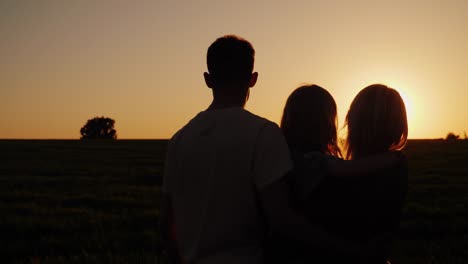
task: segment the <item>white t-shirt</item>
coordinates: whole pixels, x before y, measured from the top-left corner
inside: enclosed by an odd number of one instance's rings
[[[164,176],[163,191],[172,198],[176,235],[180,252],[184,260],[190,263],[225,263],[260,263],[262,258],[261,242],[265,231],[265,223],[259,211],[257,193],[265,187],[283,177],[293,166],[287,145],[280,129],[276,124],[253,114],[239,107],[201,112],[184,127],[174,135],[169,144]]]

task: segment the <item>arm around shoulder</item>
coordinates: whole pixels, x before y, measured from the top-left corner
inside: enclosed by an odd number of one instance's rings
[[[261,204],[264,211],[270,228],[272,232],[299,242],[306,246],[312,246],[317,248],[332,249],[346,254],[359,255],[363,250],[364,246],[355,244],[333,235],[325,231],[324,229],[309,222],[306,218],[294,211],[290,205],[289,193],[287,185],[284,179],[273,182],[259,192]]]
[[[327,167],[327,173],[331,176],[339,178],[356,177],[360,177],[370,175],[381,170],[397,166],[406,160],[405,156],[399,151],[394,152],[389,152],[381,153],[353,160],[327,159],[326,169]]]

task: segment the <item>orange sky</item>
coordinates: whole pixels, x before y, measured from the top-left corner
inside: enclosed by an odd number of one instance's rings
[[[247,109],[278,123],[287,96],[301,83],[316,83],[330,91],[338,104],[341,126],[350,103],[359,90],[372,83],[384,83],[400,91],[405,98],[409,112],[410,138],[441,138],[451,131],[461,134],[468,129],[468,117],[465,105],[468,101],[468,1],[433,1],[287,1],[216,1],[55,1],[51,0],[33,1],[1,0],[0,5],[0,58],[0,138],[79,138],[79,130],[89,118],[102,115],[114,118],[119,138],[168,138],[198,112],[206,108],[211,99],[210,90],[204,86],[202,75],[206,69],[205,60],[207,47],[219,36],[230,33],[238,34],[251,41],[256,50],[256,70],[260,74],[257,86],[253,87]]]

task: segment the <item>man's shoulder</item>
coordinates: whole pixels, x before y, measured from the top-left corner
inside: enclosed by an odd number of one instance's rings
[[[238,120],[242,124],[246,131],[250,131],[249,133],[253,132],[258,139],[259,136],[268,138],[272,136],[272,137],[276,138],[275,135],[282,135],[281,129],[279,127],[276,123],[258,115],[254,114],[247,110],[243,109],[242,114],[241,112],[242,117]]]
[[[271,125],[275,123],[263,117],[257,115],[245,109],[243,109],[242,114],[245,115],[246,119],[248,119],[252,121],[253,122],[255,122],[266,125],[269,124]]]
[[[170,141],[173,142],[174,142],[178,140],[182,137],[182,135],[186,130],[190,130],[191,127],[199,121],[199,117],[201,113],[200,113],[196,115],[191,119],[183,126],[171,137]]]
[[[243,108],[238,107],[226,109],[213,111],[205,111],[201,112],[191,119],[185,126],[180,129],[178,133],[180,134],[184,131],[188,130],[199,125],[206,126],[213,122],[217,122],[221,120],[225,122],[240,123],[246,127],[262,127],[266,125],[277,125],[273,122],[265,118],[255,114]]]
[[[173,135],[170,142],[174,143],[181,140],[186,135],[196,134],[202,130],[210,130],[211,127],[215,127],[220,124],[231,126],[235,124],[239,125],[240,123],[243,131],[250,133],[256,130],[255,134],[262,132],[269,134],[271,130],[280,130],[277,124],[265,118],[241,108],[238,109],[229,109],[226,111],[207,112],[207,111],[197,114]],[[218,123],[221,119],[222,121]]]

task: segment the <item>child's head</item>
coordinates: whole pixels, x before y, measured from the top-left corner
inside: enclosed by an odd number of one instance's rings
[[[252,45],[246,40],[240,37],[233,35],[227,35],[217,39],[208,49],[207,56],[207,61],[208,73],[205,73],[205,79],[208,86],[214,90],[236,94],[238,89],[245,90],[251,87],[255,84],[257,74],[253,72],[255,51]]]
[[[281,128],[290,147],[294,149],[310,150],[316,148],[325,153],[337,156],[340,156],[341,154],[337,141],[337,109],[336,104],[330,93],[320,86],[314,85],[305,85],[296,89],[288,98],[283,112],[283,116],[281,122]]]
[[[381,84],[375,84],[367,87],[360,91],[354,99],[346,116],[346,124],[348,132],[347,143],[347,158],[355,158],[377,153],[400,150],[404,148],[407,142],[408,128],[406,110],[402,97],[396,90]]]

